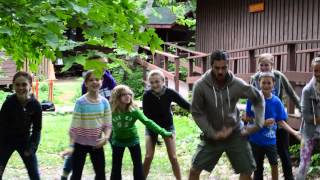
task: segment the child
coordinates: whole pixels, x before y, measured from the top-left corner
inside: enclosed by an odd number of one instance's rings
[[[310,164],[313,149],[316,144],[316,140],[320,140],[320,57],[316,57],[312,62],[313,72],[313,77],[307,85],[303,88],[301,105],[302,107],[302,137],[300,153],[300,160],[299,169],[295,179],[299,180],[303,180],[307,178],[306,177]]]
[[[135,180],[141,180],[145,179],[142,168],[142,164],[140,144],[136,126],[135,125],[136,120],[140,120],[145,126],[153,131],[153,132],[161,134],[166,139],[172,135],[172,133],[167,131],[156,124],[151,120],[146,117],[136,106],[133,102],[133,93],[130,88],[124,85],[116,86],[112,93],[111,100],[112,113],[113,113],[112,121],[113,125],[111,142],[112,148],[112,165],[111,180],[121,180],[121,171],[123,154],[126,147],[128,147],[130,151],[134,167],[134,171],[133,175]]]
[[[257,167],[254,173],[254,180],[263,180],[263,166],[264,156],[266,155],[268,159],[271,166],[272,174],[272,179],[274,180],[278,179],[277,155],[276,136],[277,124],[293,135],[299,139],[299,133],[291,128],[285,121],[287,118],[287,114],[282,103],[278,97],[272,94],[272,90],[274,85],[275,79],[273,73],[268,72],[264,72],[260,74],[259,80],[259,84],[263,93],[265,101],[265,122],[264,127],[255,133],[249,136],[249,140],[251,144],[252,150],[257,166]],[[251,103],[248,99],[246,110],[247,116],[252,119],[254,116],[253,110],[251,108]]]
[[[110,99],[112,89],[116,86],[116,83],[114,79],[109,71],[105,70],[105,71],[102,77],[102,85],[99,91],[99,93],[100,95],[108,100]],[[70,173],[71,173],[72,169],[72,156],[66,156],[65,163],[64,161],[63,173],[61,177],[61,180],[67,180]],[[84,81],[81,88],[82,88],[82,94],[83,96],[86,92],[87,94],[87,89],[85,85],[85,81]],[[61,155],[64,156],[64,154]]]
[[[100,95],[104,97],[109,100],[110,96],[111,96],[111,92],[116,85],[115,79],[112,77],[111,73],[107,70],[106,69],[102,77],[102,85],[99,91]],[[82,85],[82,94],[84,94],[88,91],[87,90],[84,82]]]
[[[80,180],[81,178],[84,165],[87,153],[89,153],[93,166],[96,175],[95,180],[102,180],[106,179],[105,174],[105,159],[103,147],[108,141],[111,133],[112,124],[111,121],[111,110],[108,101],[99,94],[99,90],[101,86],[101,79],[96,77],[93,72],[94,71],[89,71],[85,76],[85,85],[88,91],[85,95],[81,96],[76,102],[72,121],[70,131],[70,148],[63,154],[73,156],[72,161],[73,172],[70,180]]]
[[[285,92],[288,98],[293,101],[296,107],[301,111],[300,100],[287,78],[284,74],[277,70],[273,68],[274,62],[274,58],[272,54],[268,53],[264,53],[259,55],[257,59],[258,63],[259,71],[253,75],[250,81],[250,84],[259,89],[262,89],[259,85],[259,77],[260,73],[265,72],[270,72],[274,74],[275,78],[274,86],[272,92],[276,96],[281,100],[283,96],[283,92]],[[283,128],[278,128],[276,133],[277,139],[277,149],[281,162],[285,180],[293,180],[292,165],[290,155],[288,152],[289,144],[289,134]]]
[[[146,116],[151,119],[160,126],[165,129],[174,133],[175,129],[174,127],[172,114],[171,107],[172,102],[176,102],[180,106],[190,112],[190,104],[182,97],[175,91],[169,88],[165,87],[164,82],[165,78],[162,72],[158,70],[153,70],[149,73],[148,80],[151,86],[151,89],[145,92],[143,98],[143,110]],[[158,134],[146,129],[146,153],[144,163],[144,173],[147,178],[149,171],[154,155],[155,147],[158,136]],[[180,169],[176,155],[175,134],[172,138],[168,138],[164,140],[166,145],[168,154],[172,167],[176,179],[181,180],[181,174]]]
[[[1,180],[7,163],[10,157],[14,151],[17,151],[22,159],[28,171],[29,178],[33,180],[38,180],[40,179],[36,154],[37,149],[39,144],[42,124],[42,114],[41,105],[31,93],[32,82],[32,78],[30,74],[26,72],[17,72],[13,78],[13,87],[16,92],[12,95],[8,96],[2,106],[0,114],[0,180]]]

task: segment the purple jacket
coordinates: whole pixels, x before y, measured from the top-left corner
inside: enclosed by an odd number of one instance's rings
[[[103,75],[103,80],[102,85],[99,92],[99,93],[108,100],[111,95],[111,90],[116,86],[116,82],[114,78],[112,77],[111,73],[107,70],[105,70],[105,73]],[[87,91],[86,86],[85,88],[85,84],[83,81],[82,88],[82,95],[86,93]]]

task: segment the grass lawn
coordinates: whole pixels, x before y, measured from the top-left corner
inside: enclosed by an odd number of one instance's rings
[[[37,154],[42,178],[46,180],[59,179],[62,170],[63,162],[59,154],[64,148],[68,146],[69,137],[68,136],[68,130],[71,119],[71,114],[45,113],[43,119],[43,127],[41,141]],[[195,123],[188,117],[184,116],[174,116],[177,138],[177,153],[183,177],[186,179],[189,170],[192,157],[197,147],[199,140],[199,130]],[[157,146],[155,155],[148,179],[153,180],[165,179],[164,180],[174,179],[171,169],[171,166],[167,157],[165,145]],[[229,162],[224,154],[211,174],[203,172],[201,179],[216,178],[226,180],[238,179],[238,176],[234,174]],[[26,180],[28,179],[26,171],[20,158],[15,151],[8,164],[3,179],[10,179]],[[132,162],[128,150],[126,150],[123,162],[123,173],[124,179],[132,179]],[[110,174],[111,166],[111,149],[109,145],[105,145],[105,149],[107,178]],[[84,179],[89,180],[93,179],[93,170],[89,158],[87,158],[86,165],[84,169]],[[137,122],[141,145],[142,153],[143,157],[145,152],[144,141],[144,126],[139,122]],[[270,179],[271,172],[267,160],[265,162],[265,178]]]
[[[44,114],[41,143],[37,152],[41,174],[45,179],[51,179],[58,178],[61,172],[63,161],[58,154],[68,146],[68,130],[71,119],[71,114],[50,114]],[[190,167],[190,162],[193,154],[197,146],[198,140],[198,135],[199,135],[197,126],[187,117],[175,116],[175,121],[177,137],[177,152],[182,170],[183,174],[186,175]],[[164,144],[157,147],[155,156],[150,173],[150,179],[158,179],[163,176],[172,176],[171,167],[166,152]],[[17,153],[14,153],[8,164],[4,175],[4,179],[24,179],[27,175],[23,164]],[[131,158],[128,150],[126,150],[123,162],[123,173],[129,177],[131,177],[132,167]],[[111,168],[111,149],[109,145],[105,146],[107,176],[109,176]],[[143,157],[145,152],[144,143],[144,126],[139,122],[137,122],[141,144]],[[91,163],[88,157],[84,173],[92,176],[93,173]]]
[[[77,78],[79,79],[63,80],[55,81],[54,84],[54,101],[53,101],[56,106],[67,106],[71,105],[73,106],[77,98],[81,96],[81,90],[82,78]],[[49,99],[48,98],[48,86],[47,82],[43,82],[40,84],[39,97],[40,101]]]

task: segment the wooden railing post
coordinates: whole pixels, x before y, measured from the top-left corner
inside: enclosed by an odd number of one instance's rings
[[[159,67],[160,67],[161,61],[161,59],[159,58],[161,58],[159,54],[156,53],[153,57],[154,59],[154,64]]]
[[[287,64],[288,66],[287,71],[296,71],[296,44],[288,44],[287,47],[287,60],[288,60]],[[287,102],[287,109],[289,114],[294,114],[295,112],[295,106],[292,101],[288,97]],[[295,90],[295,82],[290,82],[294,90]]]
[[[164,67],[165,71],[168,71],[169,63],[168,57],[166,56],[165,55],[164,63]],[[168,78],[166,78],[165,81],[166,86],[168,87]]]
[[[202,56],[201,61],[202,65],[201,63],[202,68],[202,72],[205,73],[206,72],[208,68],[207,67],[207,57],[203,57]]]
[[[164,68],[167,72],[168,71],[169,63],[168,57],[166,56],[165,55],[164,64]]]
[[[188,76],[189,77],[193,76],[194,63],[194,59],[190,59],[189,62]]]
[[[288,68],[287,70],[290,71],[296,71],[296,44],[288,44],[287,46],[287,50]]]
[[[188,63],[189,63],[188,73],[188,77],[192,77],[193,75],[194,68],[194,64],[195,60],[193,59],[189,59]],[[190,91],[192,88],[192,84],[188,83],[188,87]]]
[[[256,65],[255,54],[255,50],[251,49],[253,50],[249,50],[249,73],[255,73],[256,71]]]
[[[179,74],[180,64],[180,60],[179,58],[175,58],[174,60],[175,64],[175,75],[174,77],[175,89],[178,93],[179,91]]]
[[[280,71],[281,71],[281,55],[276,55],[278,56],[275,56],[276,63],[275,64],[275,68]]]
[[[180,53],[180,49],[178,48],[176,48],[176,54],[178,57]]]
[[[315,56],[315,52],[310,52],[309,57],[309,66],[307,68],[307,72],[311,72],[311,68],[312,60],[313,60]]]
[[[146,66],[142,66],[143,70],[143,79],[145,83],[147,79],[147,67]],[[141,57],[138,57],[138,61],[144,61],[139,58]]]

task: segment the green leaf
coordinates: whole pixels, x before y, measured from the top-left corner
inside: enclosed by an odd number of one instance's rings
[[[86,56],[80,55],[76,57],[75,62],[75,63],[79,64],[83,66],[85,66],[87,58]]]
[[[108,54],[107,57],[112,60],[113,63],[116,63],[123,68],[126,72],[131,73],[132,73],[132,71],[127,65],[125,61],[119,58],[118,58],[113,54]]]
[[[62,58],[65,60],[65,66],[63,70],[67,70],[74,63],[84,64],[88,68],[101,68],[94,64],[86,63],[86,59],[90,56],[91,52],[86,49],[79,51],[72,50],[76,47],[80,46],[93,45],[97,47],[106,47],[111,48],[115,51],[107,55],[113,60],[110,66],[118,64],[129,72],[125,62],[116,57],[122,56],[125,57],[138,55],[135,47],[150,45],[152,51],[160,47],[161,41],[153,30],[148,30],[145,32],[140,32],[140,28],[146,24],[146,19],[142,13],[143,11],[137,8],[134,0],[118,0],[114,1],[106,0],[77,0],[73,1],[61,0],[48,0],[44,1],[38,0],[13,0],[0,3],[0,48],[13,58],[19,68],[23,65],[26,58],[33,64],[31,69],[36,70],[35,65],[39,63],[43,56],[53,60],[57,57],[62,57],[64,51],[71,51],[71,54],[75,54],[75,57]],[[76,35],[66,33],[69,28],[75,29],[81,33]],[[81,39],[81,42],[76,42],[69,39],[74,37]]]
[[[38,69],[38,64],[33,63],[29,63],[29,67],[32,72],[36,72]]]
[[[50,32],[46,35],[45,39],[47,43],[51,48],[56,49],[58,47],[59,43],[59,37],[55,34]]]
[[[43,50],[44,56],[48,58],[49,59],[54,60],[55,58],[55,52],[48,48],[48,49]]]
[[[86,43],[90,45],[99,45],[103,43],[103,40],[99,38],[92,38],[94,39],[89,39]]]
[[[83,43],[72,41],[74,40],[68,40],[62,45],[60,45],[58,49],[60,50],[58,51],[62,51],[71,50],[76,47],[82,44],[83,44]]]
[[[103,43],[105,47],[113,48],[114,46],[113,47],[114,41],[115,39],[113,35],[107,35],[103,37]]]
[[[86,60],[86,62],[84,66],[84,69],[87,70],[94,70],[93,73],[97,76],[95,77],[100,77],[102,76],[104,71],[106,67],[106,63],[104,62],[102,62],[98,60]]]
[[[55,22],[59,21],[59,18],[55,16],[51,15],[47,15],[45,16],[41,16],[39,19],[44,22]]]
[[[78,13],[88,14],[88,7],[82,7],[74,3],[70,2],[71,6],[72,6],[74,11]]]
[[[64,57],[63,60],[63,65],[64,65],[61,71],[64,72],[70,69],[72,66],[76,61],[76,59],[79,57],[71,56],[69,57]]]
[[[0,28],[0,34],[3,34],[12,35],[12,32],[10,28],[3,26],[1,27]]]

